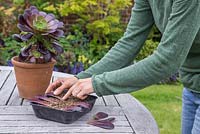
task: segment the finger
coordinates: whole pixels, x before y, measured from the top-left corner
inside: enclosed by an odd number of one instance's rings
[[[59,81],[63,84],[65,81],[65,79],[61,77],[56,80]]]
[[[80,91],[76,97],[83,100],[83,99],[87,98],[88,94],[83,90],[81,90],[81,93]]]
[[[72,91],[72,95],[75,97],[78,95],[81,90],[80,88],[77,88]]]
[[[61,84],[61,82],[57,80],[56,81],[50,84],[46,90],[45,93],[48,93],[52,91],[56,88],[60,86]]]
[[[64,84],[61,85],[61,86],[57,88],[54,92],[55,95],[58,95],[62,93],[64,89],[65,90],[66,89],[66,85]]]
[[[63,98],[63,100],[65,100],[70,97],[68,96],[71,96],[73,91],[74,90],[78,87],[79,83],[77,83],[73,85],[68,91]]]
[[[66,94],[64,95],[62,99],[65,100],[71,96],[72,94],[73,89],[70,88]]]
[[[85,100],[88,96],[89,95],[85,95],[81,97],[76,97],[82,100]]]

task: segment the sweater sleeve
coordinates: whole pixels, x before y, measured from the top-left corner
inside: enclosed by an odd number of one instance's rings
[[[110,51],[98,62],[85,71],[84,71],[80,73],[75,77],[81,78],[85,78],[90,77],[93,75],[102,74],[102,73],[111,71],[125,67],[131,64],[131,63],[140,50],[144,43],[149,33],[154,22],[151,11],[149,5],[146,1],[147,0],[136,0],[135,3],[134,7],[133,7],[130,20],[125,33],[123,37],[116,43],[114,47],[112,47]]]
[[[168,22],[159,45],[152,55],[137,63],[121,69],[115,70],[117,71],[106,72],[102,74],[98,75],[92,75],[92,81],[94,89],[98,96],[113,94],[124,93],[135,91],[143,88],[150,85],[154,84],[176,72],[183,63],[187,56],[194,40],[196,35],[200,28],[200,0],[174,0],[172,7],[172,11],[169,18],[168,17]]]

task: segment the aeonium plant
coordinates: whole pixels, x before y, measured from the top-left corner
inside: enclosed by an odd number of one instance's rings
[[[30,8],[25,10],[23,14],[19,15],[18,20],[18,24],[17,26],[21,32],[20,34],[14,34],[13,37],[16,41],[21,42],[25,45],[24,46],[21,50],[21,51],[18,57],[20,62],[32,63],[36,63],[37,64],[50,62],[52,58],[56,59],[55,58],[62,53],[63,53],[63,49],[61,45],[58,43],[58,39],[64,35],[63,28],[63,22],[58,21],[52,13],[48,14],[42,11],[39,11],[35,6],[31,6]]]

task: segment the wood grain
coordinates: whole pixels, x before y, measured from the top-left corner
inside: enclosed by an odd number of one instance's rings
[[[154,119],[150,112],[138,101],[134,98],[132,97],[128,94],[122,94],[120,95],[116,95],[116,97],[120,105],[123,106],[123,110],[125,113],[130,123],[136,134],[159,134],[159,130],[155,120]]]
[[[14,89],[16,84],[14,72],[11,72],[11,73],[5,82],[0,91],[0,97],[1,95],[0,100],[0,105],[6,105]]]

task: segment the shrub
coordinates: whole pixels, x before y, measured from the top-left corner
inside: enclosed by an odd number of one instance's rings
[[[69,33],[66,38],[61,40],[65,50],[74,53],[75,57],[71,63],[76,65],[76,63],[83,64],[84,68],[88,68],[92,64],[93,64],[103,57],[107,52],[117,41],[123,34],[125,26],[120,20],[121,18],[121,11],[131,6],[131,0],[118,0],[112,1],[102,0],[98,1],[90,0],[75,0],[77,1],[71,0],[66,0],[62,3],[56,4],[51,4],[47,7],[45,9],[53,12],[57,12],[59,16],[63,17],[64,20],[66,16],[75,16],[75,23],[69,27]],[[61,61],[65,59],[62,57]]]
[[[70,28],[71,34],[68,34],[67,39],[70,43],[75,48],[74,52],[76,56],[77,60],[78,60],[84,64],[86,68],[91,64],[96,62],[103,57],[108,50],[113,46],[122,35],[124,31],[125,26],[120,20],[120,16],[121,18],[120,12],[131,5],[131,1],[127,0],[118,0],[112,1],[102,0],[98,1],[90,0],[81,1],[83,0],[72,1],[74,0],[69,0],[57,6],[58,10],[61,14],[61,16],[64,16],[72,14],[78,16],[76,23]]]
[[[5,36],[3,37],[7,37],[15,31],[17,31],[15,24],[16,22],[16,18],[14,14],[14,12],[16,9],[16,7],[4,8],[6,7],[0,6],[0,25],[1,25],[0,29],[0,33],[3,35]]]
[[[5,43],[5,47],[1,48],[0,47],[0,51],[1,57],[0,57],[2,61],[1,60],[1,64],[6,65],[7,65],[7,62],[14,56],[19,55],[20,51],[21,47],[22,49],[22,44],[17,42],[17,41],[14,40],[10,37],[6,38],[4,38]]]

